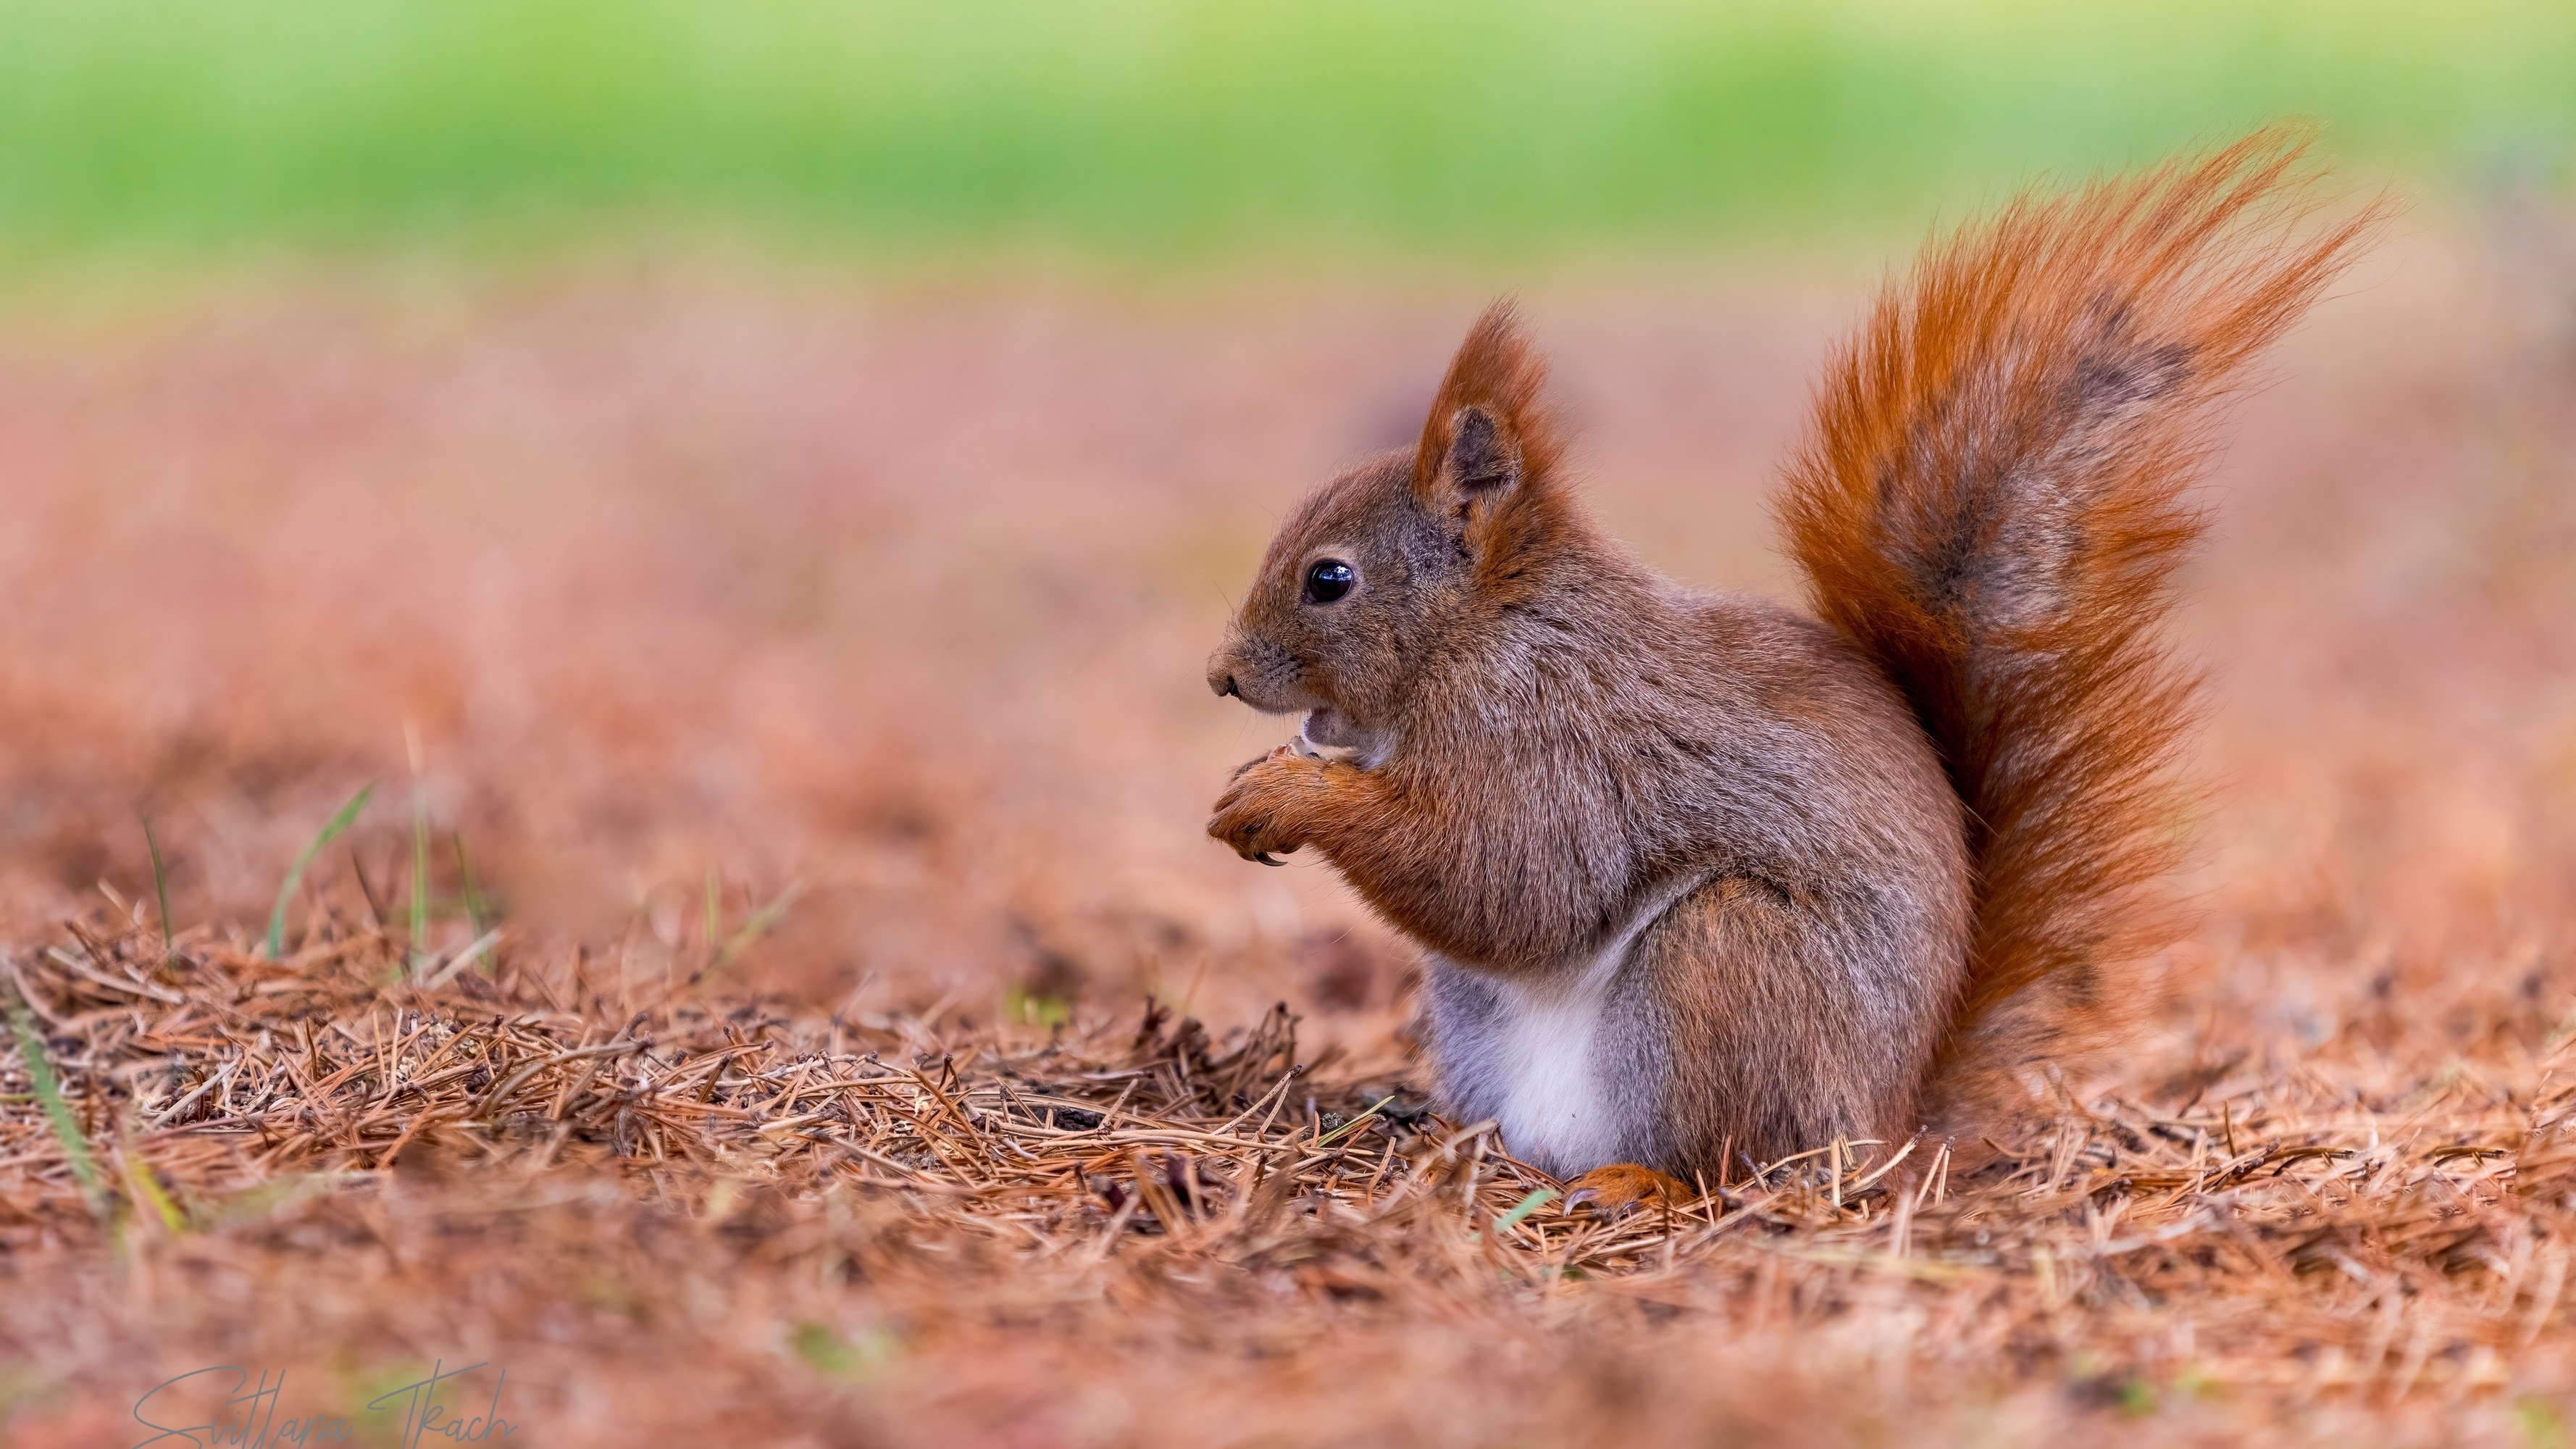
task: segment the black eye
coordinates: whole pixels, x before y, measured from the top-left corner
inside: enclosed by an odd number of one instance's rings
[[[1310,565],[1305,577],[1304,594],[1308,602],[1326,604],[1338,601],[1348,594],[1357,581],[1356,573],[1348,564],[1339,560],[1325,559]]]

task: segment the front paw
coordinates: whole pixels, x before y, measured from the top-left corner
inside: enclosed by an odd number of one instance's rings
[[[1300,756],[1285,744],[1240,769],[1216,804],[1207,831],[1245,858],[1271,865],[1284,864],[1273,856],[1292,852],[1306,843],[1304,815],[1322,781],[1323,762]]]

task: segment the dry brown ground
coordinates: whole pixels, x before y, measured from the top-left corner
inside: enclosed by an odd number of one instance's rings
[[[1402,438],[1481,285],[1313,279],[874,283],[718,263],[582,263],[491,277],[312,274],[11,304],[0,324],[0,936],[105,1174],[113,1235],[88,1210],[13,1043],[0,1056],[0,1430],[13,1445],[131,1444],[142,1391],[208,1363],[288,1371],[277,1415],[349,1415],[416,1365],[491,1362],[525,1443],[626,1444],[651,1428],[713,1444],[1552,1443],[1621,1438],[1837,1442],[2318,1439],[2554,1444],[2576,1393],[2567,1273],[2576,1209],[2561,1043],[2576,1017],[2576,343],[2493,248],[2421,225],[2330,301],[2239,415],[2184,630],[2215,671],[2204,927],[2171,962],[2176,1001],[2132,1058],[2012,1144],[2016,1174],[1904,1199],[1810,1161],[1667,1218],[1508,1211],[1543,1183],[1482,1137],[1413,1113],[1400,1037],[1405,958],[1313,864],[1260,872],[1199,838],[1216,781],[1284,731],[1206,697],[1197,667],[1276,510],[1336,459]],[[1600,506],[1653,560],[1685,578],[1784,593],[1760,499],[1831,329],[1855,312],[1868,269],[1815,265],[1561,276],[1525,289],[1579,418]],[[499,958],[430,988],[402,980],[416,805],[431,834],[434,951],[469,941],[462,839]],[[377,803],[315,866],[284,965],[249,952],[286,864],[342,799],[374,779]],[[162,840],[175,919],[208,922],[164,954],[139,812]],[[782,924],[692,979],[792,884]],[[1148,995],[1211,1027],[1138,1029]]]

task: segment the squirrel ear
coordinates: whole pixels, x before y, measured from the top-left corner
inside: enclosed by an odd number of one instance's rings
[[[1426,511],[1455,522],[1466,533],[1477,533],[1518,496],[1548,481],[1560,449],[1542,398],[1546,367],[1520,333],[1516,310],[1508,298],[1491,306],[1472,328],[1451,363],[1425,425],[1415,467],[1414,492]]]
[[[1482,406],[1472,405],[1459,409],[1450,422],[1451,439],[1442,469],[1462,497],[1470,499],[1502,493],[1520,483],[1521,461],[1514,441]]]

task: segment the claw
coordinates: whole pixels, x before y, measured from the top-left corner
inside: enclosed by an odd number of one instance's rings
[[[1265,851],[1257,853],[1249,858],[1267,866],[1283,867],[1287,862],[1274,857],[1271,853]]]

